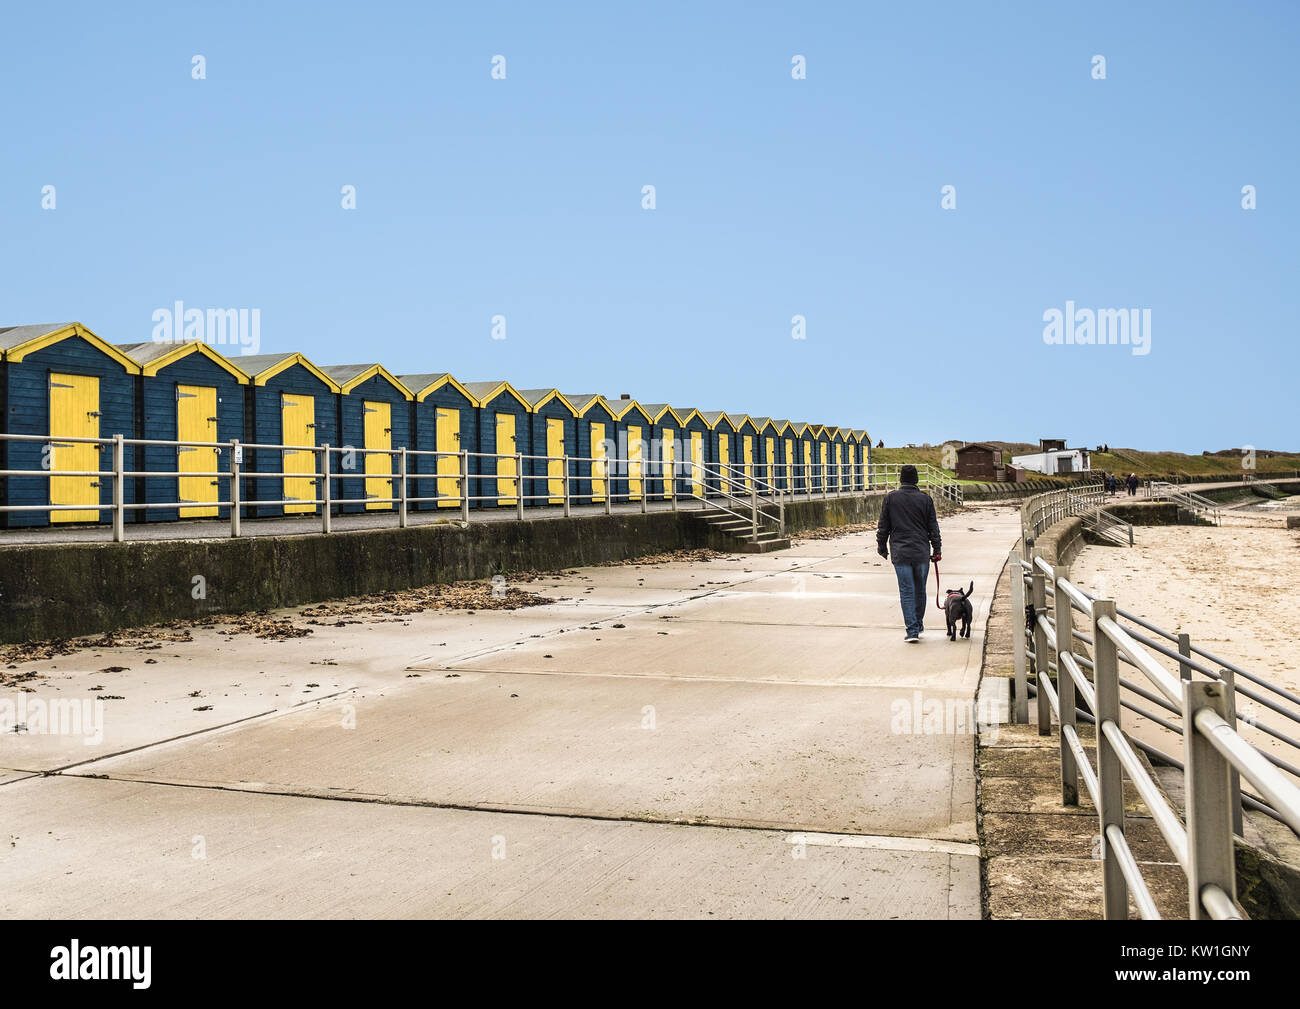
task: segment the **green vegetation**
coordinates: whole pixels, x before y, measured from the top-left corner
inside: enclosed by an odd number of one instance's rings
[[[1240,480],[1243,472],[1241,452],[1232,450],[1210,455],[1190,455],[1174,452],[1154,452],[1112,447],[1109,453],[1091,452],[1091,467],[1094,472],[1113,472],[1119,475],[1134,473],[1140,478],[1159,477],[1181,477],[1207,480]],[[926,463],[941,468],[943,444],[926,448],[908,448],[902,447],[872,448],[871,461],[878,463]],[[1255,472],[1262,474],[1300,474],[1300,454],[1259,451],[1256,456]],[[1035,444],[992,441],[987,443],[1003,448],[1006,463],[1015,455],[1032,453],[1038,450]]]

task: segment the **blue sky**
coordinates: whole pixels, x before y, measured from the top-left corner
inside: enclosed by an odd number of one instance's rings
[[[0,177],[0,325],[79,319],[113,343],[148,340],[159,307],[259,308],[263,352],[300,350],[320,365],[379,360],[396,372],[450,371],[467,382],[493,379],[864,428],[887,443],[1049,437],[1152,449],[1296,448],[1298,197],[1296,191],[1299,10],[1294,4],[1094,3],[1081,4],[251,4],[10,7],[0,77],[6,142]],[[1151,348],[1046,345],[1043,314],[1068,302],[1091,309],[1151,309]],[[341,209],[342,186],[356,186],[356,210]],[[506,340],[492,340],[492,316],[506,316]],[[941,187],[955,186],[956,210],[941,209]],[[1256,187],[1257,210],[1241,209],[1244,185]],[[642,186],[656,186],[656,209],[642,210]],[[807,79],[791,79],[794,55],[806,57]],[[791,339],[793,316],[806,317],[806,340]],[[55,185],[56,209],[41,209],[43,186]],[[206,79],[192,79],[193,55],[205,57]],[[506,57],[506,79],[490,76],[496,54]],[[1105,56],[1106,79],[1093,79],[1093,56]]]

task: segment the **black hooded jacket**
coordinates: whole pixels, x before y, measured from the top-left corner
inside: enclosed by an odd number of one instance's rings
[[[932,554],[941,554],[941,541],[935,506],[931,497],[912,484],[906,484],[885,496],[877,531],[878,549],[884,548],[888,540],[891,561],[896,564],[927,564]]]

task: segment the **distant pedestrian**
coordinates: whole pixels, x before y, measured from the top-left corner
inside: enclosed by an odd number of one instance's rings
[[[1108,493],[1111,497],[1115,496],[1117,489],[1117,479],[1113,473],[1108,473],[1106,476],[1106,481]]]
[[[926,586],[930,561],[941,561],[941,538],[933,498],[919,490],[917,469],[911,464],[902,466],[900,474],[901,488],[888,494],[883,502],[877,532],[878,553],[893,562],[898,582],[901,608],[906,627],[905,640],[910,643],[917,643],[923,630],[923,617],[928,603]]]
[[[1137,489],[1139,482],[1135,474],[1131,473],[1127,479],[1128,492],[1129,496],[1136,496]]]

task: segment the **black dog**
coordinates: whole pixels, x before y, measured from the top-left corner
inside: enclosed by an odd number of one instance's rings
[[[957,634],[957,621],[961,621],[960,635],[969,639],[973,614],[973,607],[969,598],[973,591],[973,580],[967,590],[948,590],[944,607],[946,617],[949,640],[955,641]]]

